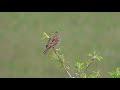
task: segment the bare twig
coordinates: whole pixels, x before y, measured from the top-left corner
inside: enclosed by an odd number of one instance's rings
[[[53,46],[53,49],[56,55],[61,62],[62,65],[64,69],[71,79],[72,78],[73,78],[69,71],[68,71],[66,66],[65,66],[64,62],[59,56],[57,52]]]

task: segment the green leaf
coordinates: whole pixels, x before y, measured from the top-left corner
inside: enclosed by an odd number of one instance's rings
[[[57,49],[55,50],[57,51],[61,51],[61,49],[59,48]]]
[[[91,57],[93,55],[90,53],[87,55]]]
[[[96,78],[100,76],[99,69],[97,72],[95,71],[94,70],[90,76],[90,78]]]
[[[94,56],[98,55],[97,54],[96,50],[95,52],[94,50]]]
[[[97,58],[100,62],[100,58],[98,57]]]
[[[119,68],[117,68],[116,71],[117,74],[120,74]]]
[[[84,63],[77,62],[76,61],[75,66],[78,70],[79,73],[84,67],[83,68]]]
[[[94,61],[97,57],[98,56],[93,56],[92,58]]]
[[[52,60],[56,59],[56,57],[55,53],[50,53],[49,56],[51,59]]]
[[[100,76],[100,71],[98,70],[97,72],[93,71],[93,73],[95,74],[95,78],[96,77]]]
[[[79,62],[76,62],[75,65],[76,68],[79,68]]]
[[[55,50],[59,51],[62,49],[59,48]]]
[[[85,63],[82,63],[76,62],[75,67],[82,69],[83,68],[83,64]]]
[[[61,59],[61,55],[58,54],[57,56],[56,53],[53,52],[48,55],[53,59],[57,59],[57,60]],[[60,57],[60,58],[59,59],[59,57]]]
[[[84,72],[82,75],[81,73],[81,78],[87,78],[86,74]]]
[[[99,57],[101,61],[103,59],[100,55]]]
[[[97,56],[97,58],[100,62],[103,58],[101,56]]]
[[[111,77],[116,78],[120,78],[120,72],[119,68],[116,68],[116,70],[111,72],[107,72],[109,73]]]
[[[59,55],[60,59],[64,61],[64,54],[60,54],[62,55]]]
[[[91,75],[90,74],[89,78],[95,78],[95,76]]]
[[[44,31],[44,35],[48,38],[51,38],[45,33]]]
[[[57,66],[59,68],[63,68],[63,65],[59,64],[61,65]]]
[[[49,38],[51,38],[44,32],[42,35],[42,40]]]

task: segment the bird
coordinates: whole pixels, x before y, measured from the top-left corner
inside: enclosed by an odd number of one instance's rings
[[[46,46],[46,48],[43,53],[45,55],[50,48],[54,48],[60,41],[60,37],[57,31],[48,39]]]

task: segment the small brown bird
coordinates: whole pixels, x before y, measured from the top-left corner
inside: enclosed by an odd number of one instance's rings
[[[54,35],[50,37],[48,41],[47,42],[46,48],[44,52],[43,51],[44,55],[45,55],[50,48],[53,48],[59,43],[60,39],[60,35],[59,37],[57,30]]]

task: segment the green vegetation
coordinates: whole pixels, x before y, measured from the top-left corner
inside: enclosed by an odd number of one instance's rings
[[[75,68],[77,68],[77,73],[75,73],[75,76],[71,75],[70,70],[72,69],[68,68],[70,67],[66,65],[66,60],[65,62],[64,54],[60,54],[61,49],[59,48],[60,49],[50,48],[53,49],[53,52],[49,55],[51,59],[55,59],[62,65],[59,67],[62,67],[68,75],[70,78],[104,78],[99,76],[102,76],[100,74],[100,70],[96,71],[98,72],[94,71],[88,71],[93,73],[88,76],[86,72],[92,63],[96,60],[101,61],[103,59],[101,55],[100,57],[96,51],[95,50],[93,54],[89,53],[88,56],[91,58],[89,59],[84,63],[79,61],[81,60],[78,60],[75,64]],[[120,72],[119,68],[116,68],[116,71],[109,72],[111,78],[120,78]],[[42,40],[46,39],[47,37],[49,40],[49,35],[48,35],[44,32],[42,36]]]
[[[42,51],[43,52],[45,48],[46,40],[41,39],[43,32],[45,32],[49,35],[55,32],[56,31],[60,32],[61,40],[60,44],[55,48],[61,48],[57,50],[59,54],[65,59],[67,66],[69,66],[71,75],[73,75],[78,71],[78,72],[82,69],[82,65],[85,69],[86,62],[88,63],[87,61],[90,57],[87,56],[89,52],[93,55],[93,52],[96,51],[98,52],[98,56],[102,56],[103,60],[99,62],[100,57],[96,58],[96,59],[90,66],[86,72],[86,76],[84,73],[81,77],[120,77],[119,73],[120,61],[120,39],[119,41],[120,35],[120,13],[118,12],[0,12],[0,77],[51,77],[55,78],[64,77],[68,77],[64,70],[60,68],[61,64],[54,59],[50,60],[49,56],[53,56],[51,52],[54,50],[50,49],[46,55],[43,55]],[[81,67],[78,69],[77,66]],[[75,67],[76,65],[76,68],[72,68]]]

